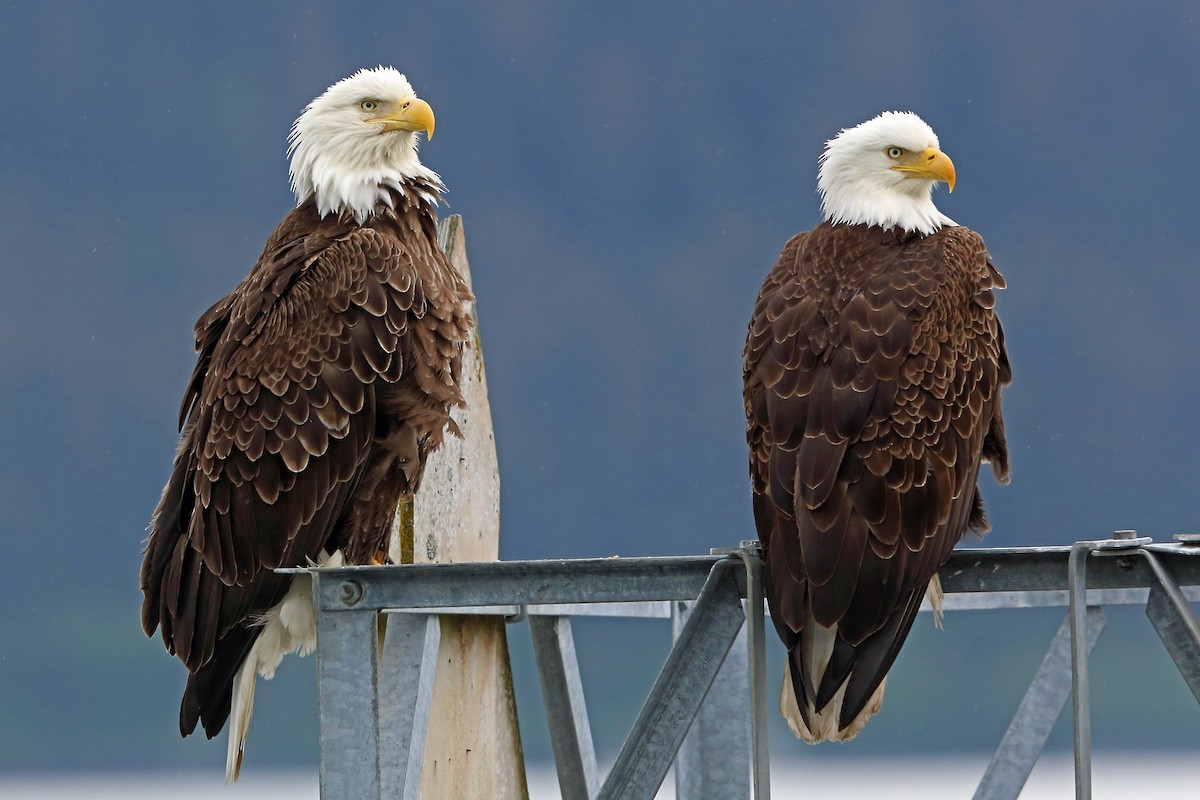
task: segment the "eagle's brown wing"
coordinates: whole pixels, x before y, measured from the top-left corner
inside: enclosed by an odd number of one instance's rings
[[[908,632],[928,584],[966,530],[987,528],[975,481],[981,459],[990,460],[998,477],[1007,480],[1008,464],[1000,408],[1000,389],[1011,377],[992,291],[1005,285],[977,234],[955,226],[929,236],[903,235],[875,228],[825,224],[790,241],[762,288],[751,320],[745,354],[745,405],[756,525],[766,551],[769,603],[776,628],[786,645],[798,704],[806,725],[845,686],[836,729],[850,728],[881,683]]]
[[[304,566],[348,542],[347,515],[364,476],[381,423],[378,411],[385,401],[395,407],[395,386],[406,366],[401,354],[427,348],[405,342],[429,311],[423,273],[436,253],[412,251],[401,236],[329,217],[319,221],[310,205],[293,211],[274,234],[252,274],[197,322],[198,363],[183,404],[183,431],[172,474],[155,513],[141,573],[143,627],[149,636],[159,626],[167,649],[179,657],[192,673],[181,711],[181,730],[186,736],[201,718],[210,737],[220,730],[229,712],[229,685],[257,635],[256,619],[283,598],[291,579],[270,572],[275,567]],[[458,387],[449,379],[448,398],[453,403]],[[398,499],[386,496],[388,518]],[[442,339],[420,330],[437,348]]]

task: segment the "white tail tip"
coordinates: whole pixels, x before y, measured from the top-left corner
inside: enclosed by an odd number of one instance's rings
[[[805,724],[804,718],[800,711],[791,677],[791,670],[785,667],[780,702],[780,710],[790,729],[796,737],[810,744],[815,744],[825,741],[847,741],[853,738],[862,730],[869,718],[879,711],[882,705],[886,681],[882,682],[859,714],[844,728],[839,728],[838,723],[849,678],[826,706],[818,712],[809,702],[807,711],[812,728]]]

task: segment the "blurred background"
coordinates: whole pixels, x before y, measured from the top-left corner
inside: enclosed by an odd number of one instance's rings
[[[364,66],[395,65],[437,110],[437,135],[421,155],[450,185],[448,210],[465,218],[502,469],[502,558],[692,554],[752,537],[740,391],[742,338],[759,285],[788,237],[820,220],[815,171],[825,139],[886,109],[915,110],[933,126],[958,169],[958,191],[935,196],[943,212],[983,234],[1010,287],[999,299],[1016,380],[1003,397],[1015,479],[1004,489],[982,479],[993,527],[986,546],[1064,544],[1130,527],[1159,540],[1196,528],[1200,291],[1194,231],[1200,207],[1200,9],[1188,2],[945,3],[562,3],[513,1],[498,3],[5,3],[0,10],[0,410],[0,772],[221,770],[225,741],[179,740],[175,724],[184,668],[139,632],[137,574],[145,529],[175,451],[177,406],[193,364],[191,322],[243,278],[291,199],[284,137],[302,107],[330,84]],[[985,752],[994,747],[1062,615],[1061,611],[952,614],[943,633],[921,620],[896,666],[883,713],[851,745],[811,749],[774,730],[777,762]],[[1098,749],[1198,752],[1200,713],[1139,610],[1115,611],[1095,655],[1093,735]],[[588,622],[576,632],[601,757],[613,755],[668,649],[666,623]],[[291,660],[259,692],[246,769],[316,771],[314,660]],[[512,629],[526,755],[533,762],[550,758],[527,639]]]

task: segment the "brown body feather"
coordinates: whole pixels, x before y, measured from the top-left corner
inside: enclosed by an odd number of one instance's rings
[[[930,235],[827,222],[790,240],[762,287],[749,328],[745,352],[744,393],[755,518],[766,559],[768,600],[773,621],[789,652],[790,675],[801,716],[811,730],[810,709],[822,710],[843,689],[836,729],[854,735],[908,632],[930,581],[967,530],[983,531],[986,523],[976,481],[981,460],[991,461],[996,477],[1006,482],[1009,470],[1000,405],[1000,390],[1011,378],[1000,322],[995,314],[993,290],[1005,286],[977,234],[963,227],[947,227]],[[835,630],[826,658],[812,653],[817,627]]]
[[[359,225],[347,215],[319,217],[312,199],[289,213],[270,238],[255,268],[237,288],[202,316],[196,326],[198,361],[180,411],[182,435],[172,473],[154,516],[141,573],[143,628],[149,636],[160,626],[167,649],[181,659],[190,672],[181,707],[180,731],[187,736],[200,721],[211,739],[229,717],[232,680],[259,633],[257,618],[284,597],[291,579],[272,573],[273,568],[304,566],[340,548],[349,564],[369,563],[383,554],[398,500],[416,490],[427,456],[454,427],[448,410],[462,403],[459,382],[461,352],[471,328],[469,289],[438,248],[432,202],[438,195],[436,186],[416,178],[401,190],[391,190],[391,206]]]

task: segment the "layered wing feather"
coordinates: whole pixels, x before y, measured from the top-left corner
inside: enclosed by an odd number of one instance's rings
[[[998,390],[1011,379],[1001,328],[994,311],[993,290],[1005,285],[977,234],[957,226],[923,237],[861,226],[825,225],[791,239],[760,292],[748,334],[744,380],[755,519],[766,551],[771,617],[791,654],[790,662],[801,712],[824,707],[845,684],[839,724],[846,728],[874,694],[908,632],[927,585],[966,530],[986,527],[975,482],[981,458],[991,460],[998,477],[1007,480],[1008,468]],[[815,624],[837,632],[826,664],[811,653]]]
[[[310,204],[294,211],[274,233],[252,274],[196,323],[198,362],[181,409],[182,435],[171,476],[156,511],[141,573],[143,626],[148,635],[160,626],[165,644],[193,673],[181,708],[181,729],[186,736],[201,718],[210,737],[220,730],[229,711],[229,685],[257,634],[257,617],[282,599],[290,580],[270,572],[277,567],[313,564],[324,551],[347,547],[361,562],[382,548],[386,530],[369,530],[370,545],[355,544],[350,511],[381,445],[375,439],[403,422],[379,412],[426,404],[440,411],[443,425],[448,405],[460,401],[455,372],[466,325],[458,310],[431,313],[431,278],[453,272],[434,245],[432,228],[410,237],[382,226],[362,227],[332,216],[319,220]],[[442,390],[429,400],[400,397],[400,377],[418,378]],[[470,294],[459,281],[455,307]],[[397,499],[393,493],[382,516],[389,519]]]

